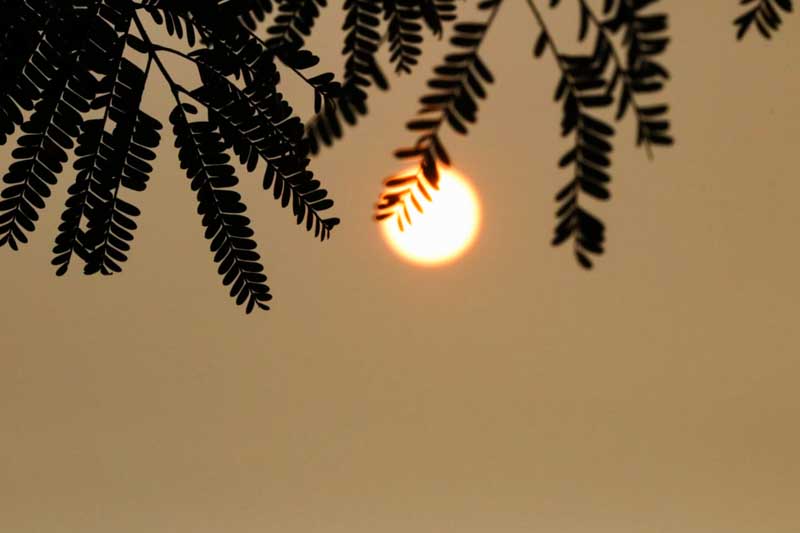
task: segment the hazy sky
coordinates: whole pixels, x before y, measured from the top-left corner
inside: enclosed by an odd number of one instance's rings
[[[674,77],[667,92],[677,144],[649,161],[634,145],[631,123],[619,127],[611,202],[597,209],[608,225],[608,251],[591,274],[579,270],[567,248],[550,248],[555,194],[567,178],[555,165],[566,145],[557,133],[561,109],[551,101],[558,73],[550,57],[532,61],[533,21],[522,0],[508,0],[485,46],[485,57],[497,78],[470,137],[445,136],[458,169],[472,177],[484,204],[483,232],[469,256],[442,270],[421,269],[402,262],[387,249],[370,217],[383,178],[404,167],[390,153],[414,138],[402,128],[443,48],[432,48],[414,76],[394,81],[391,93],[373,95],[371,116],[313,164],[334,198],[343,223],[323,246],[295,226],[293,217],[260,189],[260,175],[241,178],[274,296],[272,312],[246,316],[228,297],[215,271],[190,189],[166,130],[154,176],[140,203],[140,229],[124,274],[109,278],[55,277],[48,260],[69,176],[63,177],[31,242],[20,254],[0,249],[3,309],[0,336],[0,530],[17,533],[534,533],[790,533],[800,530],[800,332],[797,326],[800,269],[797,153],[800,134],[800,17],[792,15],[771,43],[754,36],[737,45],[731,21],[741,9],[735,0],[661,2],[671,15],[673,41],[665,60]],[[330,8],[312,45],[336,66],[340,47],[339,11]],[[167,122],[168,103],[156,80],[146,105]],[[12,147],[4,146],[0,158],[4,169]]]

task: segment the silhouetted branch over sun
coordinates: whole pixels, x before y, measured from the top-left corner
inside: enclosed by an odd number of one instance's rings
[[[573,136],[574,144],[559,162],[559,167],[573,167],[572,178],[557,192],[557,224],[552,243],[556,245],[571,241],[578,262],[587,269],[593,265],[589,254],[602,254],[605,237],[605,225],[587,209],[583,196],[606,201],[610,196],[609,190],[612,143],[615,131],[599,113],[605,108],[616,105],[616,120],[622,120],[629,111],[637,125],[637,144],[643,146],[652,158],[653,147],[671,145],[673,140],[669,130],[668,107],[661,103],[644,103],[643,99],[661,91],[669,75],[657,58],[667,49],[668,16],[648,9],[656,0],[605,0],[600,16],[588,0],[574,0],[578,8],[578,42],[582,43],[594,35],[592,48],[584,54],[567,54],[560,49],[537,2],[525,0],[533,15],[534,57],[540,57],[546,50],[551,53],[560,75],[554,99],[563,106],[562,136]],[[479,10],[489,13],[486,22],[456,23],[451,41],[455,51],[446,56],[444,64],[437,67],[428,86],[435,91],[422,97],[419,117],[407,123],[408,129],[421,134],[413,146],[395,151],[398,157],[418,159],[422,173],[391,177],[377,207],[376,219],[396,218],[399,225],[410,223],[408,202],[421,211],[420,195],[426,195],[422,180],[435,189],[438,181],[437,164],[450,165],[450,160],[440,135],[441,126],[446,123],[457,133],[467,134],[467,123],[477,122],[478,101],[487,97],[486,85],[494,79],[479,50],[504,2],[500,0],[487,0],[478,3]],[[549,8],[559,8],[562,0],[549,0]],[[396,190],[401,183],[406,189]]]
[[[68,189],[51,261],[61,276],[77,261],[87,275],[120,273],[136,238],[139,195],[146,189],[164,130],[161,121],[142,107],[143,96],[154,71],[166,81],[172,111],[168,116],[180,164],[196,197],[198,213],[219,273],[232,298],[249,312],[256,308],[267,309],[271,296],[251,225],[239,192],[232,156],[249,172],[261,171],[264,186],[284,208],[290,208],[296,222],[324,242],[340,221],[328,213],[334,202],[310,169],[310,156],[335,142],[366,113],[369,90],[390,88],[379,53],[385,45],[390,69],[399,76],[415,72],[427,38],[448,35],[451,49],[434,69],[417,115],[406,124],[417,140],[394,154],[415,164],[414,170],[388,179],[374,218],[407,230],[412,210],[422,212],[439,185],[439,169],[454,164],[444,145],[447,128],[465,136],[478,119],[478,108],[494,80],[489,64],[504,57],[486,57],[483,46],[510,0],[134,0],[0,0],[0,145],[15,142],[0,199],[0,246],[16,250],[27,242],[72,152],[75,177]],[[660,96],[670,76],[661,59],[670,41],[668,14],[658,11],[659,0],[523,0],[531,15],[529,33],[519,36],[520,46],[532,47],[534,57],[551,56],[557,79],[554,99],[562,108],[561,133],[571,144],[557,165],[569,171],[569,178],[556,194],[557,210],[553,244],[570,243],[579,264],[588,269],[605,246],[605,227],[590,203],[609,199],[613,148],[617,140],[613,122],[628,119],[636,123],[636,142],[652,158],[656,147],[673,145],[668,106]],[[333,6],[344,10],[342,76],[319,70],[319,57],[305,44],[325,10]],[[734,22],[739,40],[753,27],[769,39],[793,7],[792,0],[739,0],[745,10]],[[280,69],[306,84],[315,115],[305,124],[284,97]],[[551,11],[567,4],[577,8],[576,38],[554,34],[546,23]],[[168,68],[172,60],[187,63],[198,75],[179,78]],[[463,22],[460,8],[472,7],[477,20]]]

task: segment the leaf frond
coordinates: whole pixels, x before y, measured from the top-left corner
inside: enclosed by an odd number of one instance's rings
[[[411,147],[395,150],[396,158],[415,160],[427,185],[438,190],[439,164],[450,165],[450,158],[440,139],[440,129],[444,123],[461,135],[468,133],[467,125],[477,122],[478,100],[487,98],[486,86],[494,81],[493,75],[479,55],[479,50],[502,4],[502,0],[485,0],[478,5],[480,10],[489,12],[486,22],[462,22],[454,25],[454,34],[449,41],[455,50],[445,56],[443,63],[434,69],[434,76],[426,83],[432,91],[422,96],[419,101],[421,105],[416,118],[406,124],[407,129],[418,134],[417,142]],[[376,220],[383,220],[392,214],[398,217],[398,223],[402,225],[399,215],[409,212],[404,200],[414,200],[415,196],[408,194],[397,194],[391,191],[384,191],[376,208]],[[405,222],[412,223],[409,216]],[[416,189],[425,189],[423,184]]]
[[[169,116],[176,139],[176,146],[180,152],[181,163],[197,196],[198,208],[214,260],[219,265],[218,272],[223,278],[223,284],[230,287],[230,294],[238,305],[245,305],[247,314],[257,307],[264,310],[269,309],[267,302],[272,300],[257,250],[249,220],[245,215],[246,208],[238,194],[230,189],[238,183],[218,130],[207,121],[190,120],[197,112],[197,108],[185,103],[178,105]]]

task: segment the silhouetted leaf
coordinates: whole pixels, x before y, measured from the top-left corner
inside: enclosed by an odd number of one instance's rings
[[[760,34],[766,39],[770,39],[773,33],[779,29],[783,21],[781,11],[785,13],[790,13],[794,10],[792,0],[740,0],[740,4],[750,6],[747,10],[734,20],[734,24],[737,28],[736,37],[740,40],[744,38],[750,28],[755,25]]]
[[[136,193],[145,191],[160,140],[161,124],[140,107],[148,79],[154,67],[161,72],[177,105],[171,116],[181,161],[198,195],[198,207],[224,284],[231,286],[231,295],[250,312],[255,307],[265,308],[270,298],[243,203],[232,189],[237,184],[226,150],[231,148],[251,172],[262,159],[267,167],[264,178],[283,207],[291,207],[296,221],[325,240],[339,219],[319,216],[334,204],[309,169],[303,125],[278,90],[277,58],[300,74],[316,65],[319,58],[298,44],[298,36],[307,36],[323,0],[307,0],[284,26],[283,46],[272,48],[252,30],[273,8],[271,0],[213,0],[205,3],[186,0],[26,0],[22,2],[1,1],[0,40],[0,145],[21,126],[0,199],[0,244],[15,249],[28,241],[52,188],[74,148],[76,177],[69,190],[53,251],[58,276],[66,273],[75,256],[86,262],[84,273],[119,273],[129,254],[141,211],[133,202]],[[167,55],[196,64],[203,86],[191,91],[175,81],[162,58]],[[339,86],[330,73],[301,74],[326,112],[334,107],[322,104],[336,97]],[[140,17],[145,15],[193,48],[189,53],[153,43]],[[208,121],[191,119],[199,110],[179,99],[188,93],[208,108]],[[281,1],[281,14],[293,13],[288,1]]]

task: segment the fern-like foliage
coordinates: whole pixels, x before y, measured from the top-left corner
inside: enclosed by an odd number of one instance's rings
[[[54,53],[50,51],[55,34],[55,26],[59,23],[52,10],[40,11],[42,5],[34,2],[16,2],[4,1],[1,5],[4,15],[0,21],[0,70],[3,74],[0,79],[0,144],[4,144],[23,121],[22,111],[30,111],[41,92],[30,76],[35,76],[39,71],[28,68],[28,75],[23,75],[23,71],[28,64],[37,65],[46,68],[48,60]]]
[[[793,4],[792,0],[740,0],[740,4],[746,6],[746,11],[734,20],[734,24],[737,28],[736,36],[739,40],[743,39],[750,29],[754,26],[764,38],[770,39],[773,33],[778,31],[783,21],[782,12],[787,14],[793,12]]]
[[[307,139],[312,152],[317,153],[323,145],[330,145],[343,134],[342,121],[352,125],[356,124],[360,115],[366,115],[368,110],[366,104],[367,96],[366,89],[374,84],[381,89],[388,89],[388,83],[376,59],[376,55],[382,40],[380,32],[381,0],[346,0],[343,6],[346,16],[343,28],[345,32],[345,44],[342,52],[346,58],[342,88],[334,106],[328,106],[311,120],[307,127]]]
[[[243,215],[246,209],[238,193],[229,190],[239,182],[234,173],[234,169],[228,162],[230,158],[225,152],[225,146],[217,129],[209,122],[194,120],[190,122],[190,118],[198,113],[197,108],[189,104],[179,104],[171,114],[170,121],[173,125],[177,146],[180,150],[181,166],[185,168],[193,190],[197,192],[198,210],[213,252],[225,285],[231,285],[231,294],[240,306],[246,302],[248,314],[256,306],[262,309],[268,309],[267,303],[271,298],[255,243],[249,219]]]
[[[327,6],[327,0],[283,0],[279,7],[279,12],[268,32],[271,36],[265,44],[280,58],[282,62],[297,72],[303,71],[319,64],[319,58],[311,52],[305,48],[305,39],[310,36],[316,20],[320,15],[323,8]],[[335,81],[333,73],[325,73],[305,79],[314,89],[314,105],[315,113],[321,113],[324,108],[331,108],[335,106],[334,100],[340,92],[340,84]]]
[[[605,228],[602,222],[586,208],[582,200],[583,194],[598,200],[606,200],[611,196],[607,187],[610,180],[608,172],[611,162],[613,128],[596,114],[596,109],[609,106],[613,101],[607,92],[603,74],[606,70],[609,54],[603,40],[598,39],[593,55],[568,55],[560,52],[544,26],[537,43],[536,51],[541,53],[546,46],[551,50],[561,71],[561,75],[555,94],[556,101],[561,102],[563,110],[562,136],[573,135],[573,146],[561,157],[559,167],[572,167],[572,176],[557,194],[556,199],[560,204],[556,214],[558,220],[553,240],[555,246],[571,240],[577,260],[585,268],[592,268],[591,254],[602,254],[603,250]]]
[[[444,24],[456,19],[456,0],[345,0],[343,7],[347,15],[343,27],[345,34],[345,44],[342,52],[346,58],[342,88],[335,100],[335,104],[318,111],[306,128],[306,137],[312,154],[318,154],[323,146],[330,146],[338,139],[343,137],[345,127],[356,125],[360,117],[368,113],[367,100],[369,87],[374,86],[384,90],[388,88],[388,82],[376,58],[379,48],[387,39],[390,43],[391,60],[397,72],[409,73],[421,54],[420,45],[422,41],[420,19],[434,35],[441,36]],[[381,18],[388,22],[385,30],[381,24]]]
[[[610,199],[609,190],[613,129],[602,117],[592,113],[590,108],[611,106],[616,98],[616,120],[622,120],[631,108],[637,124],[637,145],[644,146],[651,158],[654,145],[671,145],[673,140],[669,132],[668,106],[661,104],[644,105],[640,100],[643,96],[661,91],[670,74],[658,61],[658,56],[667,48],[668,40],[663,34],[667,27],[667,15],[645,13],[644,9],[655,2],[651,0],[605,0],[603,10],[606,20],[601,19],[586,0],[579,0],[579,41],[584,41],[592,28],[596,34],[593,54],[584,56],[570,56],[560,53],[534,2],[530,4],[542,31],[534,47],[534,55],[539,56],[549,47],[562,72],[555,98],[563,103],[562,134],[575,134],[575,145],[558,161],[561,167],[573,166],[573,178],[555,195],[559,205],[553,245],[559,245],[571,240],[578,263],[585,268],[591,268],[593,264],[589,254],[600,254],[604,252],[605,226],[581,201],[581,195],[598,200]],[[611,35],[621,32],[623,51],[618,50]],[[560,0],[551,0],[551,7],[558,7]]]
[[[388,87],[387,82],[375,57],[382,38],[379,32],[381,3],[379,0],[345,0],[344,7],[347,15],[342,29],[346,32],[344,48],[342,52],[346,57],[344,78],[346,86],[356,86],[367,87],[373,83],[384,89]]]
[[[377,205],[375,218],[379,221],[394,218],[402,230],[405,218],[407,224],[411,222],[407,201],[411,202],[420,213],[423,209],[418,194],[429,200],[428,188],[438,189],[439,164],[450,165],[450,158],[440,138],[440,129],[446,122],[456,133],[467,134],[467,124],[477,121],[478,100],[486,97],[486,84],[493,82],[494,78],[479,54],[480,47],[502,4],[502,0],[484,0],[479,5],[479,9],[489,13],[486,21],[457,23],[450,41],[456,51],[447,55],[443,63],[435,68],[433,78],[428,81],[428,87],[434,91],[421,97],[418,117],[407,123],[407,129],[418,133],[417,141],[413,146],[397,150],[395,154],[398,158],[416,160],[421,171],[389,178],[385,184],[386,188]]]
[[[310,73],[320,59],[302,46],[311,25],[302,17],[318,15],[307,1],[288,24],[284,18],[299,3],[282,2],[273,27],[285,26],[279,42],[258,36],[255,27],[274,9],[271,0],[212,0],[204,3],[185,0],[26,0],[2,3],[5,20],[0,26],[0,145],[20,132],[0,197],[0,245],[16,250],[27,241],[54,186],[74,150],[75,181],[70,185],[53,251],[58,276],[66,273],[77,258],[86,274],[120,273],[131,249],[140,212],[136,196],[147,188],[161,134],[162,124],[141,107],[151,71],[159,70],[167,82],[176,107],[170,117],[181,162],[197,194],[198,210],[224,285],[230,285],[231,296],[249,312],[256,308],[266,309],[270,296],[243,202],[233,189],[237,181],[227,153],[230,149],[251,172],[264,165],[264,184],[285,207],[291,205],[296,221],[324,241],[340,220],[325,215],[334,203],[310,170],[303,124],[279,90],[278,61],[308,82],[320,109],[334,97],[339,85],[330,73]],[[176,82],[162,59],[167,54],[195,65],[201,82],[198,87],[185,86],[195,81]],[[183,40],[191,49],[188,53],[153,41],[141,16],[147,15],[171,37]],[[207,120],[198,118],[198,105],[206,108]],[[313,5],[325,6],[324,0],[315,0]]]
[[[667,105],[650,99],[662,91],[670,75],[659,59],[668,46],[668,16],[651,11],[658,0],[603,0],[601,12],[588,0],[575,0],[578,7],[578,43],[584,43],[592,35],[593,48],[587,53],[571,54],[560,52],[535,0],[526,0],[540,29],[534,45],[534,54],[537,58],[549,49],[561,73],[554,99],[562,105],[561,135],[572,138],[571,146],[559,161],[559,167],[570,169],[570,178],[557,194],[557,221],[552,244],[571,243],[578,263],[585,268],[592,268],[594,256],[604,252],[605,226],[586,203],[610,199],[611,161],[615,132],[605,115],[613,105],[617,122],[631,115],[636,122],[636,144],[644,147],[651,158],[655,147],[673,144]],[[435,76],[428,84],[434,91],[421,97],[420,115],[406,125],[419,134],[416,144],[394,152],[399,158],[417,160],[417,170],[388,178],[376,209],[376,220],[396,219],[401,230],[411,222],[411,210],[423,211],[425,201],[431,201],[431,191],[437,188],[439,166],[451,164],[440,135],[441,124],[446,123],[459,134],[467,134],[468,125],[476,121],[479,100],[486,97],[486,85],[494,80],[478,50],[502,3],[498,0],[478,2],[479,9],[491,12],[486,23],[456,23],[451,41],[454,49],[435,70]],[[550,9],[559,8],[562,0],[548,0]],[[392,59],[403,62],[400,53]]]
[[[607,89],[612,92],[620,87],[616,115],[617,120],[621,120],[628,110],[632,110],[637,126],[637,145],[644,146],[651,157],[654,146],[668,146],[673,144],[668,117],[669,106],[661,102],[645,104],[640,100],[662,91],[671,74],[659,60],[668,47],[669,39],[666,35],[668,28],[668,16],[663,13],[654,13],[645,9],[656,2],[652,0],[629,0],[607,1],[605,11],[610,17],[603,22],[596,17],[584,0],[582,0],[583,13],[597,25],[599,39],[608,50],[613,60],[614,69]],[[622,55],[617,52],[607,32],[622,33],[622,41],[625,51]]]
[[[107,273],[107,268],[97,268],[107,257],[107,249],[120,250],[119,261],[124,261],[124,251],[128,250],[133,235],[118,227],[116,236],[111,233],[111,224],[104,225],[100,220],[112,218],[119,206],[130,206],[115,194],[122,182],[122,169],[128,150],[126,145],[132,143],[132,125],[136,120],[129,115],[137,112],[145,75],[137,66],[123,57],[126,39],[130,36],[132,10],[119,11],[110,7],[105,18],[96,18],[92,30],[96,36],[91,42],[95,49],[88,64],[97,72],[103,74],[90,107],[105,109],[102,118],[89,119],[82,124],[75,151],[78,158],[74,166],[78,172],[75,183],[70,187],[55,246],[53,264],[58,267],[57,274],[62,275],[67,272],[73,255],[77,255],[87,263],[87,272],[102,270]],[[87,237],[81,223],[91,220],[92,243]],[[127,215],[123,215],[129,228],[134,225]],[[101,241],[103,250],[94,252]],[[118,239],[117,248],[108,245]],[[159,142],[154,142],[147,143],[154,148]],[[131,206],[127,210],[132,213],[137,209]],[[115,261],[113,268],[118,271],[118,265]],[[112,24],[107,24],[106,19],[112,19]],[[157,122],[153,128],[161,128]],[[120,33],[114,28],[123,28]]]
[[[422,16],[422,5],[414,0],[384,0],[385,16],[388,22],[388,38],[390,45],[391,62],[395,65],[396,72],[411,73],[412,67],[418,63],[418,58],[422,52],[420,45],[423,41],[421,20]]]
[[[72,149],[79,134],[82,113],[88,111],[96,89],[96,81],[82,60],[88,56],[85,35],[93,16],[99,10],[99,3],[88,1],[72,7],[56,6],[49,15],[50,22],[42,32],[48,32],[21,70],[20,79],[9,92],[1,95],[13,115],[18,117],[31,100],[36,100],[33,114],[20,125],[24,134],[17,141],[17,148],[11,153],[14,160],[3,179],[6,186],[0,194],[0,246],[7,245],[14,250],[28,242],[27,234],[34,231],[39,211],[45,207],[45,201],[68,159],[67,150]],[[14,89],[20,86],[33,88],[31,93],[17,101]],[[44,75],[36,66],[45,67]]]
[[[306,38],[310,36],[316,20],[320,15],[322,10],[327,4],[327,0],[285,0],[278,6],[278,13],[268,31],[271,37],[268,42],[273,48],[294,47],[298,48],[303,46]]]
[[[381,46],[387,44],[390,65],[397,74],[412,74],[423,52],[426,34],[440,38],[448,31],[451,49],[434,69],[416,116],[405,125],[417,136],[412,145],[394,151],[397,158],[414,161],[415,170],[386,179],[374,218],[396,222],[402,229],[411,222],[411,210],[422,212],[438,188],[440,167],[451,165],[442,126],[464,136],[477,120],[479,106],[494,78],[481,49],[503,5],[503,0],[475,0],[482,21],[457,21],[457,0],[207,0],[0,0],[0,144],[16,141],[0,198],[0,244],[15,250],[28,241],[54,185],[74,150],[76,176],[69,189],[53,251],[57,274],[64,275],[77,258],[86,274],[120,272],[131,250],[140,213],[138,194],[146,189],[161,136],[161,123],[141,108],[150,75],[157,69],[167,82],[175,106],[170,118],[181,163],[197,195],[198,207],[218,269],[233,298],[248,311],[267,308],[270,295],[245,206],[234,188],[238,180],[229,159],[234,155],[249,173],[262,172],[262,184],[283,207],[291,210],[296,222],[321,240],[327,240],[340,220],[328,214],[333,202],[310,168],[310,156],[336,141],[368,112],[367,99],[372,88],[387,89],[389,84],[378,59]],[[543,9],[560,9],[563,0],[524,0],[534,17],[533,56],[551,55],[559,75],[554,98],[562,111],[561,130],[569,145],[557,164],[570,175],[558,192],[553,245],[570,244],[579,264],[588,269],[605,249],[605,225],[594,211],[611,196],[612,156],[616,138],[615,121],[632,120],[636,127],[635,143],[652,158],[656,148],[673,145],[669,108],[661,96],[671,75],[662,60],[669,43],[669,16],[656,10],[660,0],[570,0],[578,9],[576,53],[558,45],[563,38],[549,31]],[[332,73],[317,71],[320,59],[306,44],[326,7],[343,8],[344,68],[340,83]],[[740,0],[746,11],[735,20],[739,40],[753,27],[768,39],[794,7],[792,0]],[[314,98],[314,116],[304,125],[282,93],[280,72],[305,80]],[[195,66],[199,80],[175,80],[162,59],[167,55]],[[153,39],[142,19],[146,16],[170,38],[183,41],[181,50]]]
[[[326,218],[323,212],[334,205],[308,168],[309,162],[305,145],[302,141],[303,128],[299,118],[292,116],[292,109],[277,90],[277,71],[273,71],[272,76],[263,77],[252,83],[242,92],[233,83],[221,76],[212,81],[206,73],[207,83],[194,90],[191,95],[208,108],[211,122],[219,127],[223,137],[244,162],[254,155],[267,163],[263,183],[265,189],[272,189],[275,198],[285,207],[291,204],[298,224],[305,224],[307,230],[312,231],[322,240],[326,240],[340,219],[332,217]]]
[[[434,35],[441,36],[443,32],[445,23],[455,21],[457,17],[456,14],[457,11],[456,0],[420,0],[421,10],[425,23]]]

